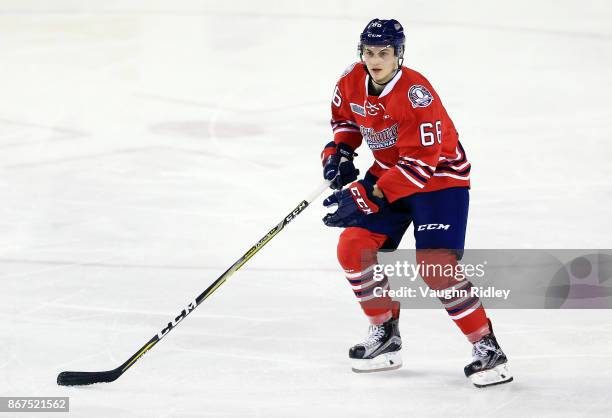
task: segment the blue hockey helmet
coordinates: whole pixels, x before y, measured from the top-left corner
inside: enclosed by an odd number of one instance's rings
[[[360,35],[360,40],[358,48],[360,56],[363,52],[363,45],[382,46],[393,46],[395,55],[399,58],[403,58],[405,39],[403,28],[401,24],[395,19],[386,20],[375,18],[368,23]]]

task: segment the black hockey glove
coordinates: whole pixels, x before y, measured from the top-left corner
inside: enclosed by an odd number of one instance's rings
[[[323,219],[324,225],[332,227],[349,227],[357,225],[368,215],[378,213],[387,203],[386,199],[377,197],[373,195],[373,184],[363,181],[355,182],[345,189],[335,192],[324,200],[323,205],[328,208],[337,205],[337,210],[332,213],[328,213]]]
[[[359,170],[354,167],[353,158],[357,155],[349,145],[342,143],[336,144],[332,142],[327,144],[323,152],[323,175],[326,180],[333,181],[329,186],[333,189],[340,190],[344,186],[356,180],[359,174]]]

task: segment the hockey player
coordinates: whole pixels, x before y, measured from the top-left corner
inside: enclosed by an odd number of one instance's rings
[[[389,282],[373,280],[373,267],[378,249],[396,249],[409,225],[413,222],[418,263],[456,263],[463,253],[469,201],[470,164],[458,139],[458,134],[438,95],[426,78],[419,73],[402,65],[405,43],[403,28],[397,20],[372,19],[360,35],[359,52],[361,61],[349,66],[336,84],[331,105],[334,141],[326,145],[322,153],[325,179],[333,181],[331,187],[337,190],[323,202],[326,207],[337,205],[335,212],[327,214],[323,220],[326,226],[345,228],[340,237],[337,251],[338,259],[370,324],[368,339],[350,349],[349,354],[354,372],[364,372],[394,369],[401,367],[401,339],[399,331],[399,304],[386,296],[375,296],[374,288],[387,289]],[[512,377],[507,367],[507,359],[496,340],[491,324],[478,297],[440,299],[450,317],[472,344],[473,361],[465,367],[464,372],[477,387],[512,381]],[[353,164],[356,149],[365,141],[373,154],[374,162],[362,180],[356,181],[359,172]],[[431,289],[470,289],[472,285],[468,280],[454,280],[426,274],[422,277]],[[443,225],[449,228],[429,228],[430,225]]]

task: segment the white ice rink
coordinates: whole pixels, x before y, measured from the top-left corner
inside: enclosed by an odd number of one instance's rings
[[[591,417],[612,415],[612,311],[490,310],[516,379],[514,383],[478,391],[464,378],[462,368],[470,358],[470,347],[442,310],[403,310],[404,367],[400,371],[366,375],[352,374],[347,359],[348,347],[364,338],[367,325],[337,264],[334,248],[340,231],[325,228],[320,220],[324,213],[318,200],[166,338],[115,383],[78,388],[57,387],[55,380],[61,370],[107,370],[121,364],[321,182],[319,151],[330,138],[329,103],[336,78],[356,57],[357,35],[372,17],[395,17],[405,26],[407,39],[406,65],[423,72],[436,87],[458,129],[473,166],[468,248],[610,248],[612,193],[612,5],[609,1],[347,1],[67,1],[0,0],[0,396],[71,396],[71,417],[294,417]],[[364,171],[372,160],[364,149],[358,159]],[[402,245],[413,246],[411,231]]]

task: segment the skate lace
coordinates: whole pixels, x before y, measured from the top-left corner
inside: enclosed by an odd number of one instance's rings
[[[474,342],[472,354],[474,358],[486,358],[491,351],[496,351],[496,347],[490,339],[486,338],[483,338],[475,343]]]
[[[375,345],[379,343],[381,338],[385,336],[385,331],[384,326],[380,325],[370,325],[367,339],[364,341],[363,345],[368,348]]]

